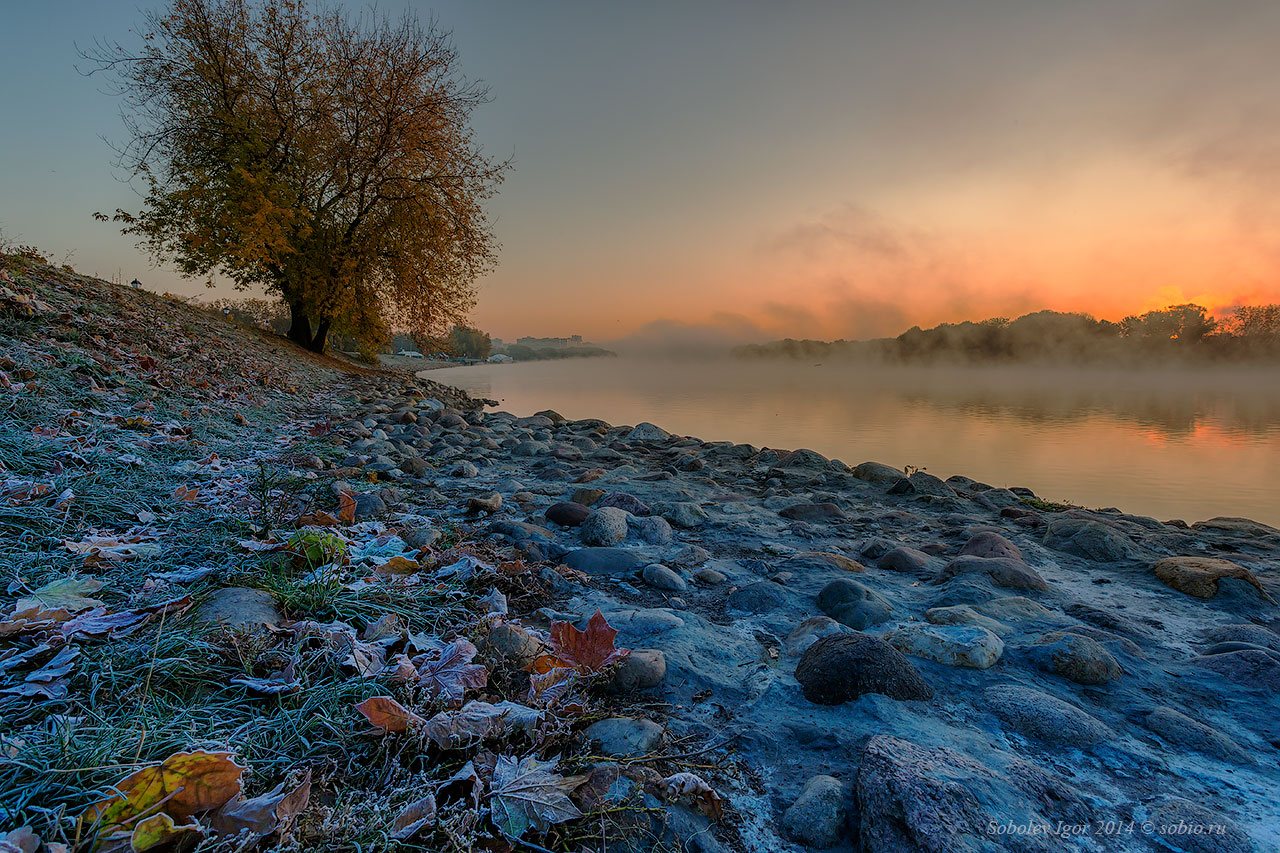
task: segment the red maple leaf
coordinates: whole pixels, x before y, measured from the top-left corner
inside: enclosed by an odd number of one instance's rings
[[[614,647],[618,630],[611,627],[601,612],[597,610],[587,623],[586,630],[578,630],[571,622],[553,622],[550,631],[553,653],[540,656],[532,665],[533,671],[544,673],[556,667],[567,667],[582,672],[598,672],[628,654],[628,650]]]

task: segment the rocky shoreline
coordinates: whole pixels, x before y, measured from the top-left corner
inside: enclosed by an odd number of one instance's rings
[[[958,475],[946,480],[869,461],[852,467],[807,450],[783,451],[672,435],[652,423],[619,427],[597,420],[568,421],[550,410],[528,417],[441,404],[427,380],[416,391],[364,395],[367,415],[335,429],[349,454],[342,465],[378,483],[360,496],[359,517],[412,517],[428,527],[470,523],[530,561],[573,570],[543,573],[553,584],[555,604],[531,616],[531,624],[603,613],[632,653],[620,683],[659,708],[650,719],[620,718],[591,735],[622,755],[644,753],[663,741],[726,748],[742,775],[723,793],[735,808],[732,832],[705,824],[683,838],[687,849],[1044,850],[1266,850],[1279,848],[1280,693],[1280,531],[1246,519],[1220,518],[1194,524],[1045,504],[1027,489],[996,489]]]

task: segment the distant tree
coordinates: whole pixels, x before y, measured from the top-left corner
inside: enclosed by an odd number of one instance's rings
[[[1280,342],[1280,304],[1255,306],[1238,306],[1231,309],[1222,324],[1223,331],[1234,336],[1259,342],[1272,343]]]
[[[453,329],[449,337],[449,350],[457,355],[469,358],[485,359],[491,354],[492,346],[490,335],[479,330],[458,324]]]
[[[130,140],[119,152],[119,164],[146,187],[141,212],[116,211],[114,218],[157,257],[171,261],[187,276],[225,274],[241,288],[260,286],[282,298],[290,310],[290,339],[321,352],[330,330],[368,345],[385,341],[392,327],[440,336],[464,317],[474,302],[474,281],[493,262],[494,242],[482,202],[493,194],[507,166],[488,159],[473,141],[470,114],[487,97],[484,89],[461,78],[448,35],[407,15],[395,22],[370,14],[351,19],[339,9],[313,11],[306,0],[174,0],[166,11],[146,16],[140,49],[103,45],[86,56],[118,81]]]
[[[1124,337],[1145,340],[1151,342],[1175,342],[1181,345],[1196,344],[1216,329],[1216,322],[1202,305],[1184,304],[1151,311],[1139,316],[1125,317],[1120,324],[1121,333]]]

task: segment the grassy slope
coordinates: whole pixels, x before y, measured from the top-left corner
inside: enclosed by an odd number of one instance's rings
[[[396,385],[404,380],[299,351],[276,337],[242,328],[183,304],[84,277],[25,258],[0,255],[0,285],[10,294],[0,301],[0,480],[9,494],[0,500],[0,570],[7,586],[0,610],[51,580],[86,576],[104,584],[94,595],[112,613],[190,596],[194,608],[217,587],[236,585],[268,588],[288,617],[368,625],[382,614],[397,613],[410,631],[435,631],[459,616],[457,605],[443,606],[443,595],[459,592],[422,587],[352,591],[339,584],[311,581],[287,556],[247,552],[235,543],[300,508],[336,510],[326,488],[338,449],[310,432],[322,412],[337,417],[353,408],[356,393],[376,380]],[[85,841],[76,817],[129,771],[190,748],[230,749],[250,768],[245,787],[255,794],[311,769],[318,791],[289,844],[316,850],[322,837],[373,850],[386,846],[390,819],[425,779],[456,769],[448,762],[429,767],[404,742],[370,738],[351,704],[389,690],[374,679],[353,678],[325,648],[286,649],[271,637],[207,629],[177,609],[129,635],[78,641],[80,656],[53,696],[0,695],[0,830],[29,824],[47,840]],[[43,641],[42,662],[61,641],[46,634],[4,634],[0,627],[0,688],[19,687],[32,669],[15,659]],[[148,554],[125,560],[88,560],[66,547],[97,532],[127,539],[138,532],[155,537]],[[267,676],[292,659],[305,689],[289,695],[259,698],[230,679]],[[185,583],[156,576],[189,569],[209,570],[200,580]],[[176,489],[199,489],[193,501],[183,500]],[[269,485],[276,489],[266,501],[254,497]]]

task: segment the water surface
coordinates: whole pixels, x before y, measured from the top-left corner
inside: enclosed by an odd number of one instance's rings
[[[1131,513],[1191,521],[1221,515],[1244,516],[1280,526],[1280,369],[1209,368],[1177,371],[1034,368],[888,368],[726,360],[686,361],[599,358],[449,368],[424,374],[480,397],[498,400],[502,409],[524,416],[549,407],[570,418],[600,418],[617,425],[650,421],[676,433],[785,449],[807,447],[851,464],[869,460],[917,466],[943,478],[961,473],[997,486],[1029,486],[1041,497],[1093,507],[1115,506]]]

